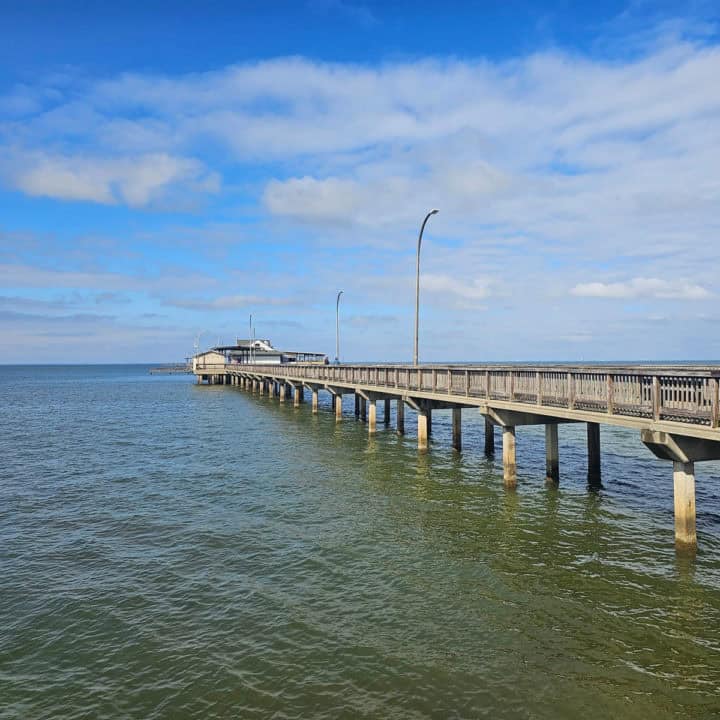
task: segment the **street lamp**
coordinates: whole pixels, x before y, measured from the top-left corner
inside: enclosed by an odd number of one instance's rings
[[[420,252],[423,233],[427,222],[431,215],[437,214],[439,211],[433,208],[425,217],[422,224],[418,239],[416,265],[416,293],[415,316],[414,350],[413,361],[413,366],[418,366],[418,343],[419,321],[419,298],[420,276]]]
[[[336,300],[336,350],[335,363],[338,364],[339,362],[339,306],[340,298],[343,292],[342,290],[338,292]]]
[[[251,365],[253,362],[253,347],[252,343],[253,331],[252,314],[250,314],[249,319],[249,329],[250,341],[248,355],[248,361]]]

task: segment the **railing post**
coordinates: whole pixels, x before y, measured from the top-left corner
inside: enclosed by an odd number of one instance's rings
[[[717,378],[711,378],[709,382],[711,397],[711,427],[716,428],[720,427],[720,403],[719,388],[720,384]]]
[[[509,388],[509,399],[512,403],[514,401],[515,391],[515,372],[511,369],[509,372],[510,387]]]
[[[465,374],[465,392],[466,396],[470,396],[470,371],[466,369]]]
[[[659,377],[656,375],[652,377],[652,406],[653,420],[658,421],[660,420],[661,412],[661,394],[660,381]]]
[[[489,402],[491,395],[491,382],[490,371],[488,370],[485,372],[486,378],[485,377],[486,383],[486,398]]]
[[[614,414],[614,377],[609,372],[606,377],[607,379],[607,414]]]
[[[536,371],[536,405],[542,405],[542,375],[541,371]]]
[[[438,370],[434,369],[430,372],[432,372],[432,388],[433,392],[437,392],[437,371]]]

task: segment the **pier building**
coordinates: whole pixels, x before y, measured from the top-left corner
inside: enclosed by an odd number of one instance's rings
[[[235,345],[217,346],[194,356],[192,364],[194,374],[206,376],[210,382],[216,382],[215,374],[211,369],[223,365],[278,365],[292,363],[302,363],[315,364],[327,362],[327,356],[323,353],[281,350],[275,349],[268,339],[253,339],[249,340],[237,339]]]

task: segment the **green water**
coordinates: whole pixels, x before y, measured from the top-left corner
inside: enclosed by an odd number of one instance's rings
[[[337,425],[325,397],[319,415],[230,387],[196,387],[185,377],[148,377],[146,367],[4,369],[0,383],[1,454],[0,499],[0,718],[33,718],[712,718],[720,714],[720,468],[715,464],[698,465],[698,557],[677,557],[673,546],[671,469],[645,451],[635,433],[603,427],[603,489],[587,489],[582,426],[560,428],[561,482],[559,489],[545,488],[543,428],[518,429],[519,484],[516,493],[504,490],[500,463],[482,456],[482,418],[466,410],[462,455],[451,451],[449,416],[434,414],[432,452],[418,456],[412,432],[414,417],[407,413],[408,436],[400,439],[380,422],[372,440],[348,404],[345,419]]]

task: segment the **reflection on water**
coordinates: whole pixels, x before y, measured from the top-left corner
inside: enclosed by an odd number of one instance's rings
[[[407,437],[400,438],[380,421],[374,438],[353,416],[352,397],[345,398],[345,419],[337,424],[326,397],[318,414],[229,387],[196,387],[183,377],[150,377],[142,367],[5,369],[0,382],[2,474],[0,478],[0,717],[7,718],[346,717],[708,718],[717,714],[720,664],[720,475],[717,464],[698,465],[698,557],[676,556],[673,542],[672,473],[642,447],[636,433],[602,427],[603,486],[588,490],[584,426],[560,426],[560,486],[546,487],[543,428],[520,428],[517,433],[518,489],[508,492],[502,484],[500,441],[496,460],[483,456],[483,418],[468,410],[463,417],[463,454],[450,449],[450,413],[434,413],[431,452],[417,454],[412,411],[406,411]]]

